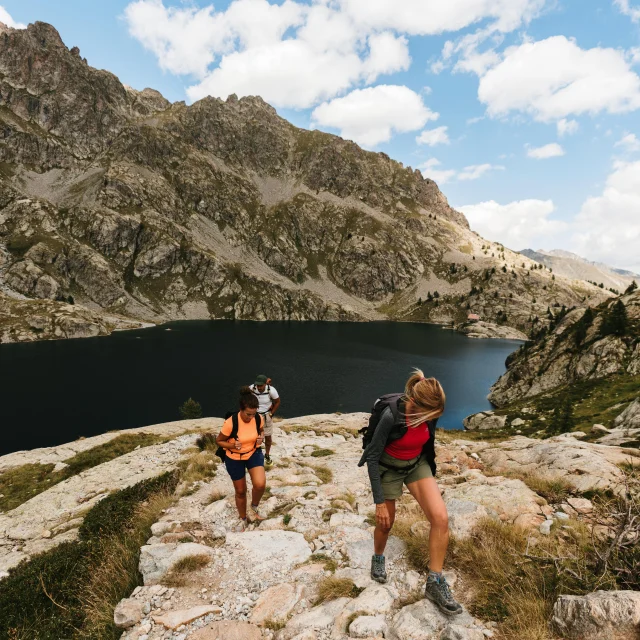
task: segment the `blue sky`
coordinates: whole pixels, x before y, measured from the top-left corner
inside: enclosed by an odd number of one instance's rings
[[[39,19],[54,24],[69,47],[78,45],[91,66],[108,69],[133,88],[155,87],[169,99],[191,102],[206,95],[260,94],[297,126],[319,128],[353,139],[366,148],[382,151],[436,180],[452,205],[464,211],[475,230],[516,250],[528,247],[570,249],[586,257],[640,272],[640,0],[228,0],[215,2],[168,0],[0,0],[0,20],[24,25]]]

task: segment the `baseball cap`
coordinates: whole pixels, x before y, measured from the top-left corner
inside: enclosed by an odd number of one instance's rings
[[[255,384],[258,385],[264,385],[267,383],[267,379],[268,379],[266,375],[258,375],[255,380]]]

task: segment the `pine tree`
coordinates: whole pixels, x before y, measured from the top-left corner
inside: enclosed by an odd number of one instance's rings
[[[625,295],[632,293],[638,289],[638,285],[634,279],[631,284],[629,286],[625,291]]]
[[[602,326],[601,332],[603,336],[611,335],[622,336],[626,334],[628,326],[628,321],[626,309],[624,303],[620,300],[619,300],[610,306],[605,315]]]
[[[190,419],[198,419],[203,417],[202,407],[199,403],[191,398],[187,399],[179,409],[180,416],[185,420]]]
[[[570,396],[566,395],[560,404],[557,405],[554,410],[549,429],[553,434],[568,433],[575,427],[575,420],[573,414],[573,405]]]

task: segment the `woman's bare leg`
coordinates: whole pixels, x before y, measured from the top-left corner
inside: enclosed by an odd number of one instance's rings
[[[410,492],[416,499],[431,525],[429,540],[429,569],[439,574],[443,569],[444,563],[449,541],[449,531],[447,510],[436,482],[434,478],[426,478],[407,485]]]
[[[257,507],[264,493],[266,486],[266,476],[264,466],[257,466],[248,470],[252,484],[252,505]]]
[[[233,485],[235,490],[235,501],[239,516],[242,519],[246,518],[247,501],[246,496],[246,478],[241,478],[243,479],[237,481],[233,481]]]
[[[389,527],[383,529],[377,524],[374,533],[374,553],[378,555],[383,555],[390,532],[395,520],[396,504],[396,500],[387,500],[385,501],[390,517],[390,523]]]

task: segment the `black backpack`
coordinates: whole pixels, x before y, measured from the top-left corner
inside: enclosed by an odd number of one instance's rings
[[[229,439],[237,439],[239,427],[239,411],[227,412],[224,417],[225,421],[230,417],[232,418],[232,430]],[[255,418],[258,437],[259,435],[260,437],[262,420],[260,414],[256,413]],[[226,459],[226,449],[219,446],[215,454],[223,461]]]
[[[401,393],[396,393],[392,394],[387,394],[382,396],[376,400],[372,408],[371,415],[369,419],[368,425],[358,431],[363,435],[363,449],[366,449],[372,439],[382,414],[388,406],[391,410],[394,418],[394,423],[399,423],[404,424],[404,416],[402,415],[398,406],[400,399],[405,395]]]

